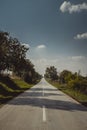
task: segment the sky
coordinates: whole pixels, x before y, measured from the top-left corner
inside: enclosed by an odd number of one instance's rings
[[[77,72],[80,70],[82,75],[87,75],[87,0],[65,0],[67,1],[61,0],[0,0],[0,30],[2,31],[6,31],[10,33],[10,36],[18,38],[20,42],[24,44],[30,48],[27,54],[27,58],[29,58],[35,66],[36,71],[37,71],[42,74],[45,72],[46,67],[52,66],[56,67],[59,73],[65,69],[69,70],[73,72]]]

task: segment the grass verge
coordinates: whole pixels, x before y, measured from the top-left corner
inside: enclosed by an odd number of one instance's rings
[[[17,96],[21,93],[22,93],[26,90],[32,87],[34,84],[29,84],[24,81],[20,79],[11,79],[8,77],[6,77],[0,76],[0,108],[2,106],[8,101]]]
[[[67,85],[62,85],[55,81],[54,81],[46,80],[55,87],[59,89],[61,91],[72,97],[74,99],[81,103],[81,104],[86,106],[87,108],[87,95],[86,94],[82,93],[79,91],[77,91],[68,87]]]

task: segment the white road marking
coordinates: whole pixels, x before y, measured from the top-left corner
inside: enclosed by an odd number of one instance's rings
[[[45,106],[43,106],[43,122],[46,122],[46,113]]]
[[[42,94],[44,97],[44,87],[43,85],[43,90]]]
[[[44,105],[43,106],[43,122],[46,122],[46,109]],[[43,89],[42,94],[44,98],[44,87],[43,85]]]
[[[43,97],[44,95],[44,87],[43,89]]]

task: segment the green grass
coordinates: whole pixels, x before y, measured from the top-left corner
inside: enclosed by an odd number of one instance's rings
[[[11,79],[8,77],[4,77],[0,76],[0,107],[8,101],[16,96],[18,96],[18,95],[26,90],[31,88],[34,84],[29,84],[20,79]]]
[[[82,93],[79,91],[77,91],[68,87],[67,85],[62,85],[57,82],[53,81],[47,80],[48,82],[57,88],[61,91],[65,93],[73,98],[82,104],[86,106],[87,106],[87,95],[83,93]]]
[[[28,89],[32,87],[33,85],[34,84],[29,84],[24,81],[20,79],[16,79],[12,80],[21,88],[19,89]]]

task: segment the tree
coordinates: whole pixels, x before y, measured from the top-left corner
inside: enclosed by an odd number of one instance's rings
[[[22,63],[21,70],[19,73],[16,74],[19,76],[27,82],[30,83],[36,83],[38,79],[39,81],[42,77],[40,74],[35,71],[34,66],[29,59],[27,59],[23,62],[25,63]]]
[[[10,38],[9,41],[10,46],[9,59],[9,65],[12,70],[12,71],[16,73],[17,71],[19,73],[22,67],[22,64],[24,68],[25,58],[26,60],[26,53],[29,48],[27,48],[23,45],[15,38],[13,39],[14,38]]]
[[[67,82],[71,79],[72,75],[72,72],[68,70],[63,70],[60,74],[60,82],[63,83],[69,83]]]
[[[54,66],[49,66],[51,67],[47,67],[45,72],[45,76],[46,78],[50,78],[52,80],[57,80],[58,79],[57,70]]]
[[[47,78],[50,78],[50,68],[48,66],[45,71],[45,75],[43,75]]]
[[[6,69],[11,70],[15,72],[17,71],[17,73],[20,69],[22,65],[22,64],[26,58],[26,53],[29,48],[27,48],[23,45],[15,38],[10,37],[9,39],[9,34],[6,32],[0,32],[0,73],[1,71]]]
[[[0,74],[1,72],[1,71],[6,69],[8,67],[7,56],[8,58],[9,47],[8,38],[9,34],[6,32],[0,32]]]
[[[28,82],[34,83],[35,82],[42,77],[41,76],[41,75],[36,72],[34,68],[34,66],[29,59],[26,59],[26,52],[30,49],[28,48],[24,45],[21,44],[18,39],[10,37],[9,38],[9,34],[6,32],[0,32],[0,73],[3,70],[7,69],[13,71],[15,75],[19,76]]]

